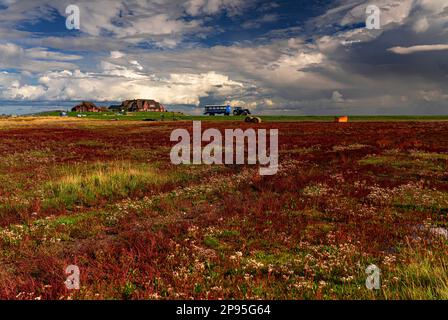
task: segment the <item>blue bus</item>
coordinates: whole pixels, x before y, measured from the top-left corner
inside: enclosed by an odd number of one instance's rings
[[[207,105],[206,107],[205,105],[205,110],[204,114],[206,115],[215,116],[213,115],[223,114],[226,116],[230,116],[232,109],[230,106],[230,105],[225,106],[221,105]]]
[[[233,112],[233,115],[237,116],[241,116],[241,115],[245,116],[251,114],[251,113],[248,109],[244,109],[241,107],[235,107],[232,113],[232,107],[229,105],[223,106],[225,105],[207,105],[206,107],[205,105],[205,110],[204,114],[207,115],[213,116],[215,115],[222,114],[226,116],[230,116]]]

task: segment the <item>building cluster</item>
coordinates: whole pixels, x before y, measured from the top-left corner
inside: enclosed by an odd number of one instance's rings
[[[100,107],[91,102],[87,102],[85,101],[79,104],[72,108],[72,112],[96,112],[115,111],[138,112],[147,112],[151,111],[156,112],[165,112],[167,111],[164,105],[154,100],[148,99],[137,99],[133,100],[126,100],[121,103],[121,105],[113,105],[109,107]]]

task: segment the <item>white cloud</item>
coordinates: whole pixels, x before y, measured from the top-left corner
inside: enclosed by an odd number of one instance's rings
[[[333,91],[332,96],[332,101],[333,101],[337,103],[343,103],[345,100],[343,96],[340,92],[336,91]]]
[[[418,52],[439,51],[444,50],[448,50],[448,44],[435,44],[431,45],[420,45],[408,47],[395,47],[388,49],[390,51],[394,53],[403,55],[410,54]]]
[[[448,94],[444,94],[441,90],[419,90],[418,92],[418,96],[423,100],[427,102],[430,102],[448,100]]]
[[[119,51],[111,51],[110,56],[113,59],[117,59],[121,58],[125,56],[125,54]]]
[[[416,33],[422,33],[427,31],[429,27],[429,23],[426,17],[422,17],[424,18],[421,18],[414,23],[413,28]]]
[[[4,72],[0,72],[0,99],[9,100],[34,100],[39,99],[43,96],[45,87],[41,86],[33,86],[25,84],[21,86],[21,79],[20,75],[12,73]]]
[[[370,1],[363,1],[345,14],[341,21],[341,25],[347,25],[366,21],[366,10],[367,6],[373,4],[377,6],[380,10],[381,22],[381,28],[385,28],[390,26],[392,24],[403,24],[408,17],[412,9],[414,0],[377,0],[373,3]]]
[[[63,54],[64,53],[50,51],[45,48],[39,48],[41,47],[27,49],[12,43],[7,43],[1,44],[0,42],[0,68],[17,68],[24,71],[37,72],[42,72],[48,70],[59,70],[76,68],[76,65],[70,62],[71,61],[82,59],[82,57],[77,55]]]
[[[103,73],[85,73],[78,70],[73,71],[47,72],[39,78],[39,85],[22,85],[17,81],[1,94],[3,99],[17,99],[70,100],[79,100],[118,101],[135,98],[152,98],[167,104],[198,104],[201,97],[205,97],[211,94],[226,95],[244,86],[242,84],[231,80],[227,76],[213,72],[198,74],[170,74],[167,78],[155,80],[155,76],[144,76],[122,68],[118,68],[105,63],[103,65],[105,69]]]
[[[228,11],[228,14],[233,15],[240,13],[244,8],[247,4],[248,1],[240,0],[188,0],[185,5],[186,10],[189,15],[195,16],[204,14],[207,15],[215,14],[222,10]]]
[[[448,2],[444,0],[416,0],[416,5],[421,7],[422,8],[434,13],[441,13],[446,9],[444,8],[448,8]]]
[[[58,52],[49,51],[45,48],[40,48],[39,47],[35,48],[25,49],[25,55],[27,58],[39,60],[45,60],[66,61],[70,61],[79,60],[83,58],[82,56],[76,55],[65,54]]]

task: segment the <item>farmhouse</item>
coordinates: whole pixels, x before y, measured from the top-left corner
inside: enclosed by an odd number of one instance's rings
[[[78,105],[72,108],[73,113],[74,112],[101,112],[102,110],[101,108],[96,106],[94,103],[90,102],[85,102],[85,101]]]
[[[133,100],[124,100],[120,106],[111,106],[110,109],[116,109],[123,110],[131,112],[144,112],[148,111],[161,112],[166,112],[166,108],[160,103],[154,100],[144,99],[137,99]]]

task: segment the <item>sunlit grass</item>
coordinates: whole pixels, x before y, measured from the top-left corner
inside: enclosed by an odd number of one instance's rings
[[[421,171],[424,170],[431,172],[445,172],[447,168],[445,163],[442,161],[446,159],[446,154],[430,153],[412,153],[411,155],[403,153],[399,154],[377,155],[368,156],[358,162],[361,165],[386,166],[392,167],[396,169],[400,169],[417,170]]]
[[[47,184],[49,199],[46,201],[48,205],[61,204],[69,208],[75,205],[94,205],[98,200],[103,199],[112,200],[126,197],[136,191],[144,191],[153,186],[161,185],[173,180],[173,176],[165,173],[161,173],[151,166],[146,164],[133,164],[129,162],[113,162],[109,163],[97,163],[90,167],[80,166],[71,166],[60,169],[63,173],[60,178]]]
[[[415,152],[411,152],[411,155],[416,158],[418,158],[430,160],[448,160],[448,154],[444,153],[433,153],[418,151],[413,151]]]
[[[409,299],[416,300],[439,299],[448,300],[448,257],[445,255],[435,255],[428,252],[424,253],[412,250],[407,255],[411,260],[407,263],[400,265],[394,273],[399,280],[397,287],[389,286],[384,288],[384,292],[385,296],[390,298]]]

